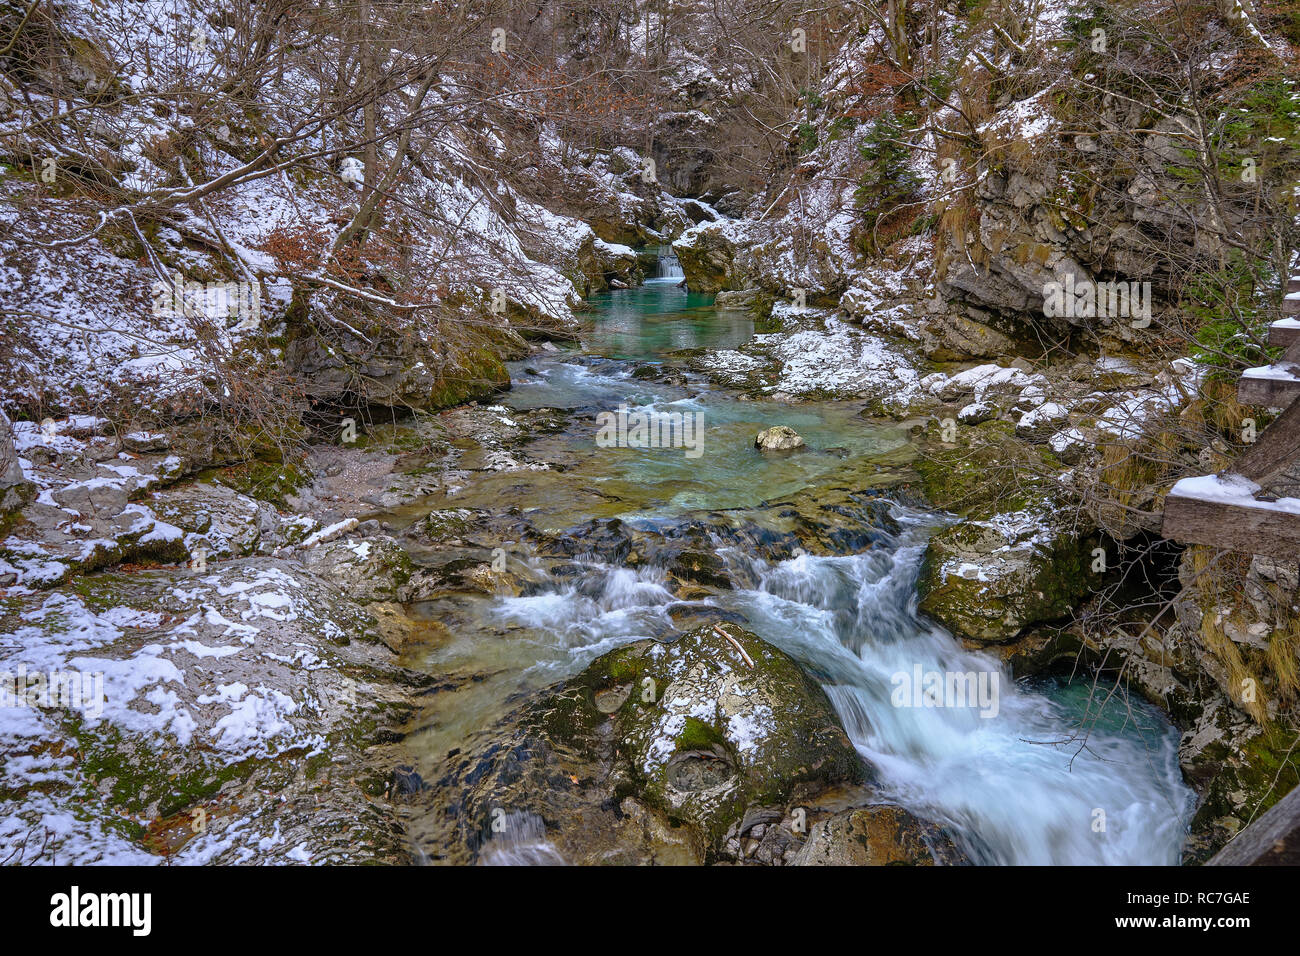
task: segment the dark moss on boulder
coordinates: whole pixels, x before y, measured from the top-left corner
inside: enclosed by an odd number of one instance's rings
[[[1067,528],[1058,528],[1046,513],[1019,513],[997,516],[989,521],[963,521],[935,532],[928,545],[919,578],[920,610],[958,634],[973,641],[999,643],[1017,638],[1028,626],[1064,618],[1089,593],[1096,577],[1090,570],[1091,543]]]

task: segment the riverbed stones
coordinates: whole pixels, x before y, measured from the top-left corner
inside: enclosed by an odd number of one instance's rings
[[[947,834],[937,826],[922,820],[900,806],[880,805],[845,810],[815,824],[791,862],[794,866],[870,866],[893,865],[929,866],[938,864],[949,865],[963,861],[963,856]]]
[[[1018,394],[1021,390],[1039,379],[1014,366],[1004,367],[991,362],[969,368],[951,375],[938,371],[920,379],[919,387],[943,401],[953,401],[972,395],[977,402]]]
[[[764,451],[792,451],[805,446],[804,439],[790,427],[782,425],[777,425],[760,431],[755,438],[755,446]]]
[[[1092,387],[1105,391],[1112,391],[1138,388],[1151,385],[1154,377],[1151,373],[1131,360],[1121,357],[1101,356],[1090,365],[1084,365],[1080,377],[1090,383]]]

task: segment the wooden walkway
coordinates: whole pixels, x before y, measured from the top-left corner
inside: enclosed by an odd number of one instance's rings
[[[1276,498],[1260,491],[1283,471],[1300,460],[1300,376],[1300,273],[1290,279],[1283,303],[1283,317],[1269,326],[1269,344],[1284,347],[1284,354],[1271,365],[1246,370],[1239,381],[1238,400],[1243,404],[1283,409],[1283,413],[1258,435],[1255,443],[1234,463],[1231,472],[1185,479],[1177,483],[1165,498],[1162,536],[1186,544],[1202,544],[1221,549],[1292,559],[1300,555],[1300,498]]]
[[[1300,273],[1290,279],[1283,303],[1283,317],[1269,327],[1269,344],[1285,348],[1283,355],[1272,365],[1247,370],[1239,380],[1238,399],[1241,403],[1284,409],[1233,464],[1231,472],[1185,479],[1177,483],[1165,499],[1162,536],[1180,542],[1292,560],[1300,556],[1300,499],[1268,496],[1260,489],[1300,459],[1300,369]],[[1300,786],[1246,828],[1209,861],[1209,865],[1300,865]]]

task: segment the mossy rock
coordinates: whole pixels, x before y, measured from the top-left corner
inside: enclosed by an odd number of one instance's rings
[[[467,509],[431,510],[421,521],[418,527],[423,536],[432,542],[440,542],[465,536],[478,528],[482,519],[482,513]]]
[[[477,859],[500,834],[492,825],[512,813],[544,820],[546,840],[570,863],[605,861],[613,853],[626,862],[650,862],[662,848],[645,842],[645,826],[627,836],[627,803],[658,821],[659,832],[684,831],[704,862],[720,859],[728,831],[737,828],[749,808],[789,805],[837,786],[863,784],[868,774],[824,691],[790,656],[751,633],[729,623],[723,627],[735,644],[706,624],[670,644],[640,640],[599,657],[587,669],[504,719],[465,755],[457,754],[437,790],[455,794],[449,815],[456,824],[424,849],[434,858],[464,862]]]
[[[672,245],[681,265],[688,287],[693,291],[710,294],[726,290],[739,290],[745,288],[748,278],[735,262],[736,248],[720,229],[704,228],[691,236],[689,241],[680,240]]]
[[[250,498],[264,501],[282,510],[291,510],[289,499],[295,495],[312,477],[305,467],[303,454],[294,452],[284,458],[276,460],[265,460],[257,458],[221,469],[202,473],[200,477],[214,479],[229,488]]]
[[[638,798],[702,829],[714,846],[751,805],[783,804],[800,788],[861,781],[865,770],[822,689],[789,656],[749,632],[729,624],[724,629],[754,662],[749,669],[740,652],[713,627],[699,627],[671,645],[645,644],[626,648],[623,659],[610,662],[623,673],[606,678],[626,683],[630,667],[634,692],[617,713],[617,732]],[[600,671],[595,664],[586,674],[599,681]],[[651,690],[659,696],[653,704],[642,700]]]
[[[1016,511],[1049,497],[1061,466],[1046,446],[1033,445],[1016,438],[1014,424],[998,418],[973,425],[959,425],[950,443],[942,440],[940,420],[931,420],[921,437],[921,451],[913,465],[919,475],[928,500],[936,507],[969,517],[986,518],[1001,512]]]
[[[1000,643],[1014,639],[1027,627],[1065,617],[1089,591],[1095,578],[1090,569],[1091,544],[1070,530],[1055,528],[1046,516],[1023,513],[997,516],[990,521],[963,521],[936,532],[928,544],[918,583],[920,610],[959,635],[978,642]]]
[[[510,375],[504,364],[502,351],[486,345],[463,350],[453,356],[451,363],[441,371],[425,402],[416,406],[431,410],[449,408],[471,401],[484,400],[501,391],[510,387]],[[508,357],[518,357],[513,350],[508,353]]]
[[[1227,703],[1207,709],[1196,727],[1184,735],[1182,761],[1185,774],[1198,791],[1199,804],[1190,826],[1191,834],[1184,850],[1184,863],[1204,863],[1243,828],[1262,815],[1300,783],[1300,772],[1294,760],[1295,727],[1274,727],[1264,731]]]

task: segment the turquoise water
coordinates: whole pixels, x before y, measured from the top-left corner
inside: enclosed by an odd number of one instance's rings
[[[516,383],[504,402],[514,408],[556,407],[576,410],[571,428],[538,444],[531,450],[540,458],[563,461],[568,469],[601,484],[618,486],[637,513],[636,499],[660,514],[694,509],[751,507],[814,484],[832,474],[850,468],[885,477],[890,471],[890,454],[906,449],[909,433],[895,424],[866,421],[852,402],[792,406],[765,400],[739,400],[735,395],[699,384],[680,386],[635,380],[627,364],[607,359],[592,363],[561,354],[534,358],[511,367]],[[615,414],[624,405],[630,414],[649,412],[693,416],[692,447],[597,447],[601,414]],[[777,423],[794,428],[806,440],[809,450],[783,455],[764,454],[753,445],[756,433]],[[643,338],[637,346],[650,348]]]
[[[790,404],[713,388],[698,376],[670,376],[672,384],[635,377],[635,370],[662,363],[679,348],[735,348],[753,336],[753,321],[744,312],[714,310],[711,297],[685,291],[675,280],[653,280],[640,287],[592,297],[598,314],[579,351],[542,354],[511,364],[512,389],[502,401],[513,409],[559,407],[575,411],[572,427],[534,447],[539,458],[554,460],[604,486],[614,487],[629,504],[625,514],[668,515],[690,510],[750,507],[808,487],[838,472],[855,471],[854,481],[883,485],[896,478],[895,467],[908,457],[909,431],[894,423],[865,418],[863,403],[833,402]],[[624,405],[630,414],[646,412],[691,416],[700,431],[693,447],[597,447],[598,415],[616,413]],[[794,454],[763,454],[753,444],[760,430],[777,424],[791,427],[805,439],[808,449]]]
[[[714,311],[713,296],[688,291],[680,286],[681,279],[650,279],[642,287],[612,291],[593,296],[589,302],[599,311],[599,318],[589,335],[584,337],[583,347],[591,353],[621,360],[654,361],[671,351],[700,348],[719,349],[735,348],[748,340],[754,331],[753,319],[741,310]]]

